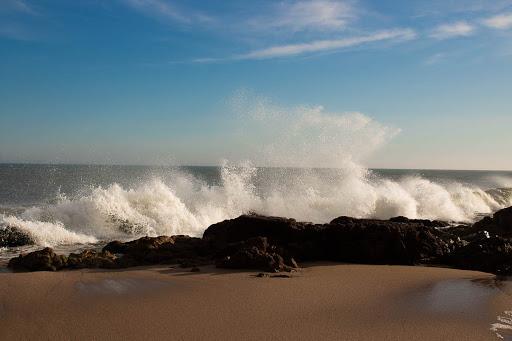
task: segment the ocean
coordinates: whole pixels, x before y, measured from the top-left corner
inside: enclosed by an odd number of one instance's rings
[[[227,163],[218,167],[168,167],[75,165],[0,164],[0,229],[14,228],[30,236],[36,245],[0,249],[1,262],[22,252],[48,246],[62,252],[77,251],[87,247],[99,247],[112,239],[127,240],[145,236],[185,234],[198,237],[211,224],[249,212],[288,217],[322,224],[342,215],[364,218],[388,218],[401,215],[411,218],[439,219],[448,221],[469,223],[504,207],[512,206],[512,171],[401,170],[371,169],[357,166],[341,169],[274,168],[254,167],[249,164],[233,165]]]

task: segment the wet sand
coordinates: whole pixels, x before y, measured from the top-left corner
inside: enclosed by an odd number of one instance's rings
[[[116,340],[125,339],[242,339],[377,340],[492,340],[498,337],[489,329],[506,310],[512,310],[512,301],[507,285],[496,287],[493,275],[477,272],[438,268],[417,267],[316,264],[293,274],[291,278],[256,278],[254,272],[230,272],[204,266],[199,273],[166,266],[139,268],[120,271],[97,271],[93,270],[27,273],[0,273],[0,340],[31,339],[98,339]]]

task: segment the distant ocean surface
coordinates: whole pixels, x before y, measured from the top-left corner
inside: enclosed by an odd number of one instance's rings
[[[362,217],[388,218],[401,215],[413,218],[441,219],[456,222],[470,222],[504,207],[512,206],[512,172],[500,171],[389,170],[359,168],[339,169],[261,168],[249,166],[187,167],[0,164],[0,229],[15,228],[29,235],[37,245],[29,247],[0,249],[0,258],[5,259],[25,250],[47,246],[66,252],[101,244],[112,239],[128,240],[141,236],[184,234],[199,236],[211,224],[249,212],[290,217],[302,220],[323,223],[342,215]]]

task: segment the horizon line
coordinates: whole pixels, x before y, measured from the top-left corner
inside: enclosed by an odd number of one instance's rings
[[[37,166],[35,165],[44,166],[87,166],[110,167],[112,166],[117,167],[177,167],[175,168],[184,167],[201,167],[208,168],[222,167],[220,164],[191,164],[187,165],[183,164],[182,165],[146,164],[133,164],[113,163],[109,164],[103,163],[59,163],[37,162],[6,162],[0,161],[0,166],[5,165],[30,165]],[[512,169],[480,169],[472,168],[468,169],[442,168],[402,168],[380,167],[373,167],[361,165],[364,168],[371,170],[413,170],[422,171],[464,171],[487,172],[512,172]],[[345,169],[342,167],[327,167],[283,166],[269,166],[253,165],[257,168],[278,168],[301,169]]]

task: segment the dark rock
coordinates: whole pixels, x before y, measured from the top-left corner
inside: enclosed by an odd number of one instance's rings
[[[128,243],[124,243],[120,241],[115,240],[110,242],[105,246],[104,246],[102,250],[108,252],[110,252],[114,254],[123,254],[127,252],[128,248],[129,248]]]
[[[185,261],[204,256],[207,253],[200,238],[196,238],[180,235],[175,236],[143,237],[136,240],[124,243],[117,241],[109,242],[103,249],[104,252],[110,252],[116,254],[123,254],[121,261],[129,266],[133,265],[156,264]]]
[[[493,215],[493,219],[498,226],[499,226],[503,229],[509,231],[507,232],[512,232],[512,207],[509,207],[498,211]]]
[[[61,269],[66,266],[67,258],[66,256],[58,255],[50,248],[44,248],[44,249],[32,252],[25,255],[20,255],[17,257],[10,260],[8,264],[8,267],[15,271],[56,271]]]
[[[399,264],[410,265],[419,263],[425,260],[439,257],[448,253],[453,249],[456,243],[452,236],[426,224],[422,221],[400,219],[392,221],[365,219],[358,219],[346,217],[340,217],[332,221],[322,232],[324,236],[324,242],[322,246],[325,251],[327,260],[350,262],[378,264]]]
[[[290,264],[285,264],[283,257],[277,253],[277,248],[270,246],[266,237],[256,237],[244,241],[231,244],[222,252],[224,255],[217,259],[216,265],[221,268],[244,269],[259,269],[269,272],[290,271],[292,267]]]
[[[302,240],[315,233],[317,226],[310,223],[298,222],[296,220],[279,217],[270,217],[252,214],[254,215],[243,215],[233,219],[214,224],[207,228],[203,235],[203,239],[207,242],[212,243],[215,249],[221,249],[232,243],[246,240],[252,238],[263,236],[268,238],[271,243],[282,245]]]
[[[120,265],[116,256],[111,253],[107,251],[98,252],[93,250],[85,250],[78,254],[72,253],[68,256],[67,263],[67,267],[76,269],[81,268],[118,268]]]
[[[257,237],[266,237],[271,244],[278,246],[286,251],[288,255],[282,254],[287,258],[293,257],[300,261],[322,259],[324,255],[324,251],[321,246],[322,242],[322,235],[320,231],[324,229],[324,225],[313,224],[305,222],[298,222],[293,219],[289,219],[278,217],[271,217],[256,215],[243,215],[237,218],[221,222],[210,226],[204,233],[203,238],[206,244],[211,248],[217,250],[221,250],[225,248],[230,244],[246,240]]]
[[[312,224],[279,217],[268,217],[251,214],[214,224],[206,230],[202,239],[179,235],[175,236],[145,237],[129,242],[114,241],[107,244],[101,252],[89,250],[68,257],[58,256],[48,248],[12,259],[9,264],[12,269],[29,271],[44,270],[53,271],[64,268],[111,268],[155,264],[179,264],[196,272],[199,266],[214,262],[218,267],[237,269],[255,269],[272,273],[292,270],[298,267],[297,261],[331,261],[376,264],[436,264],[503,274],[512,274],[512,234],[512,207],[495,213],[493,217],[487,217],[472,226],[451,226],[444,222],[396,217],[389,220],[359,219],[348,217],[339,217],[326,224]]]
[[[443,259],[443,263],[457,268],[481,271],[505,275],[512,275],[512,241],[497,236],[489,237],[483,236],[483,237],[455,250]]]
[[[196,267],[192,267],[190,271],[191,272],[200,272],[200,268]]]
[[[466,232],[468,234],[472,234],[484,230],[488,231],[492,235],[497,235],[506,238],[512,238],[512,207],[509,207],[498,211],[494,213],[492,217],[487,216],[467,229]]]
[[[8,225],[0,225],[0,247],[15,247],[34,244],[33,239],[26,233],[22,231],[15,227]]]
[[[440,256],[450,252],[458,241],[456,236],[441,231],[435,226],[445,226],[447,223],[425,220],[412,220],[402,217],[395,218],[391,221],[340,217],[324,225],[297,222],[291,219],[253,215],[245,215],[237,218],[212,225],[204,233],[205,242],[212,244],[214,248],[223,250],[230,243],[238,242],[259,236],[266,237],[271,244],[286,252],[279,252],[282,257],[298,259],[300,261],[326,260],[386,264],[413,264]]]
[[[413,223],[422,225],[428,227],[447,227],[451,225],[447,222],[435,220],[419,219],[410,219],[406,217],[402,216],[392,218],[388,220],[391,222],[412,223]]]

